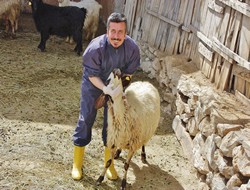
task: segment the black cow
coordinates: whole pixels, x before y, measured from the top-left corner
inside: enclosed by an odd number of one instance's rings
[[[76,44],[75,50],[79,56],[82,50],[82,31],[87,12],[84,8],[81,9],[77,7],[59,7],[46,4],[41,0],[30,0],[32,8],[32,13],[36,27],[38,32],[40,32],[41,38],[40,45],[39,43],[38,48],[42,51],[46,50],[45,49],[46,42],[50,35],[56,35],[61,37],[72,36]]]

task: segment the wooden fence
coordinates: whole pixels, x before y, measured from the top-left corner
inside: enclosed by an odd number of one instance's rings
[[[250,0],[156,0],[126,0],[124,12],[128,18],[129,28],[129,34],[137,40],[148,43],[153,47],[162,51],[169,55],[176,54],[184,54],[197,62],[201,70],[207,78],[216,85],[217,89],[226,90],[249,100],[250,96],[250,4]]]

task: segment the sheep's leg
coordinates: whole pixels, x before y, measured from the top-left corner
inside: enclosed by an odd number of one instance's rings
[[[131,151],[128,152],[128,156],[126,161],[124,165],[125,172],[123,177],[121,186],[121,190],[125,190],[127,181],[126,182],[127,177],[127,173],[130,163],[131,160],[134,154],[134,151],[129,150]]]
[[[114,159],[118,159],[120,157],[121,149],[117,149],[117,150],[114,156]]]
[[[142,146],[141,159],[143,163],[147,163],[146,159],[145,146],[144,145]]]
[[[6,17],[5,22],[5,32],[8,33],[9,29],[9,21]]]
[[[50,35],[46,32],[41,31],[41,35],[39,36],[41,36],[41,40],[39,45],[38,46],[38,47],[42,52],[45,51],[45,46],[47,39],[48,41],[49,36]]]
[[[74,43],[74,40],[72,36],[70,36],[69,39],[69,43],[72,44]]]
[[[14,20],[10,20],[12,32],[12,34],[15,34],[15,25]]]
[[[73,34],[73,38],[76,43],[76,45],[74,49],[75,53],[76,51],[79,56],[82,50],[82,31],[77,31]]]
[[[112,146],[110,157],[107,161],[105,165],[104,169],[100,177],[97,179],[96,184],[96,185],[100,185],[104,179],[105,173],[106,175],[107,170],[110,166],[114,157],[115,151],[116,153],[116,148],[115,147],[113,148]]]
[[[65,40],[66,44],[67,43],[69,42],[70,36],[67,36]]]
[[[17,19],[16,18],[15,25],[15,31],[19,30],[18,29],[18,24],[19,20]]]

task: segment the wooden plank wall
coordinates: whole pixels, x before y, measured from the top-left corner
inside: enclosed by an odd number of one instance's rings
[[[218,89],[228,91],[245,98],[250,99],[250,7],[250,0],[241,1],[235,0],[132,0],[125,1],[125,13],[128,18],[129,28],[129,34],[137,40],[145,42],[151,46],[164,52],[168,55],[177,54],[184,54],[195,61],[200,69],[204,74]]]

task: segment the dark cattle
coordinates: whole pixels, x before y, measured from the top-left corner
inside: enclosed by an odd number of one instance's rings
[[[72,35],[75,42],[76,42],[76,46],[74,50],[80,55],[82,48],[82,30],[87,11],[83,8],[81,9],[77,7],[58,7],[43,3],[42,0],[30,0],[32,8],[32,13],[38,33],[40,31],[41,39],[40,43],[37,47],[42,51],[46,50],[45,49],[46,42],[50,35],[56,35],[62,37],[64,37]]]

